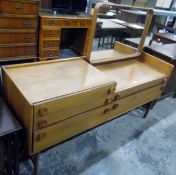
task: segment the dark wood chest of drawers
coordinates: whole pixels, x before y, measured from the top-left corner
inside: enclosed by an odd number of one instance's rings
[[[3,61],[21,60],[28,59],[36,59],[38,54],[37,54],[38,32],[38,13],[39,5],[37,0],[33,0],[29,1],[25,0],[21,1],[22,0],[0,0],[0,62]]]

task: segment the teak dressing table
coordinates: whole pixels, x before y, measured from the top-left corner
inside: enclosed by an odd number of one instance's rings
[[[116,42],[114,50],[91,52],[90,45],[88,51],[88,57],[83,57],[34,63],[29,64],[15,65],[3,67],[3,79],[5,95],[8,102],[24,125],[27,132],[28,150],[29,154],[36,158],[40,152],[63,141],[117,117],[135,108],[150,102],[159,98],[173,69],[173,66],[155,57],[143,52],[143,46],[150,24],[152,17],[152,10],[148,9],[145,27],[139,48],[137,50],[126,45]],[[94,11],[93,26],[90,34],[91,44],[92,46],[95,30],[95,26],[98,12],[101,6],[106,4],[97,4]],[[36,166],[35,172],[38,173],[38,167]],[[122,8],[123,6],[113,5]]]

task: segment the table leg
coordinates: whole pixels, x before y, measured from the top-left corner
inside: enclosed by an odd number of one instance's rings
[[[33,157],[32,155],[32,160],[34,168],[34,170],[33,175],[39,175],[39,153],[35,154]]]
[[[154,106],[156,102],[157,101],[153,101],[149,103],[148,102],[146,109],[146,110],[143,117],[145,120],[147,117],[149,112]]]

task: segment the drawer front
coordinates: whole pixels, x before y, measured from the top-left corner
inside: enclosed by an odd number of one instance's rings
[[[43,57],[47,57],[45,58],[50,57],[58,57],[59,55],[59,48],[57,49],[44,50],[42,51],[40,56]]]
[[[22,2],[18,1],[6,0],[0,0],[0,13],[16,14],[22,14],[37,15],[38,11],[38,4],[35,2]]]
[[[43,38],[54,37],[55,37],[59,38],[60,36],[60,32],[61,34],[60,30],[43,30]]]
[[[64,28],[71,27],[76,28],[78,27],[87,28],[91,27],[92,23],[92,20],[91,19],[79,20],[62,19],[56,19],[44,18],[42,22],[42,26],[58,27],[66,27]]]
[[[52,41],[43,41],[43,48],[53,48],[54,47],[59,48],[59,45],[60,41],[58,40],[54,40]]]
[[[37,48],[33,46],[30,47],[30,46],[26,47],[1,47],[0,50],[0,57],[10,57],[25,56],[29,56],[36,55],[37,53]]]
[[[78,93],[77,94],[58,99],[48,102],[42,103],[44,104],[39,104],[34,107],[34,117],[35,129],[40,129],[47,126],[66,119],[75,115],[97,108],[106,104],[111,103],[114,96],[115,87],[115,83],[111,83],[106,85],[91,89],[87,91]]]
[[[119,100],[109,105],[104,106],[76,116],[45,128],[34,132],[34,147],[33,153],[36,153],[46,149],[74,136],[94,127],[104,123],[124,113],[133,109],[149,102],[152,101],[160,96],[162,91],[161,90],[162,85],[159,85],[159,86],[151,88],[146,90]]]
[[[37,25],[37,21],[36,18],[13,18],[9,17],[9,18],[0,17],[0,28],[3,29],[36,29]]]
[[[21,43],[35,43],[37,42],[36,38],[36,34],[34,33],[0,33],[0,44],[6,44]]]

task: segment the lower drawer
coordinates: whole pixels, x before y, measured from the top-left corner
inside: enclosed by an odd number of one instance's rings
[[[0,29],[36,29],[37,27],[37,19],[35,18],[21,18],[3,17],[4,16],[0,17]]]
[[[31,46],[25,47],[21,46],[19,47],[1,47],[0,50],[0,57],[10,57],[25,56],[29,56],[36,55],[37,53],[37,48],[35,46]]]
[[[0,33],[0,44],[6,44],[21,43],[35,43],[37,42],[36,37],[36,33]]]
[[[59,55],[59,47],[58,49],[54,49],[44,50],[42,51],[40,57],[45,57],[43,58],[47,57],[49,58],[52,57],[58,57]]]
[[[71,118],[50,126],[44,129],[34,131],[33,149],[33,153],[36,153],[41,151],[72,137],[85,131],[99,125],[104,123],[107,121],[117,117],[118,116],[124,113],[142,105],[143,105],[156,99],[161,95],[162,91],[163,84],[156,86],[137,93],[121,99],[114,102],[109,105],[101,107],[79,115],[75,116]]]

